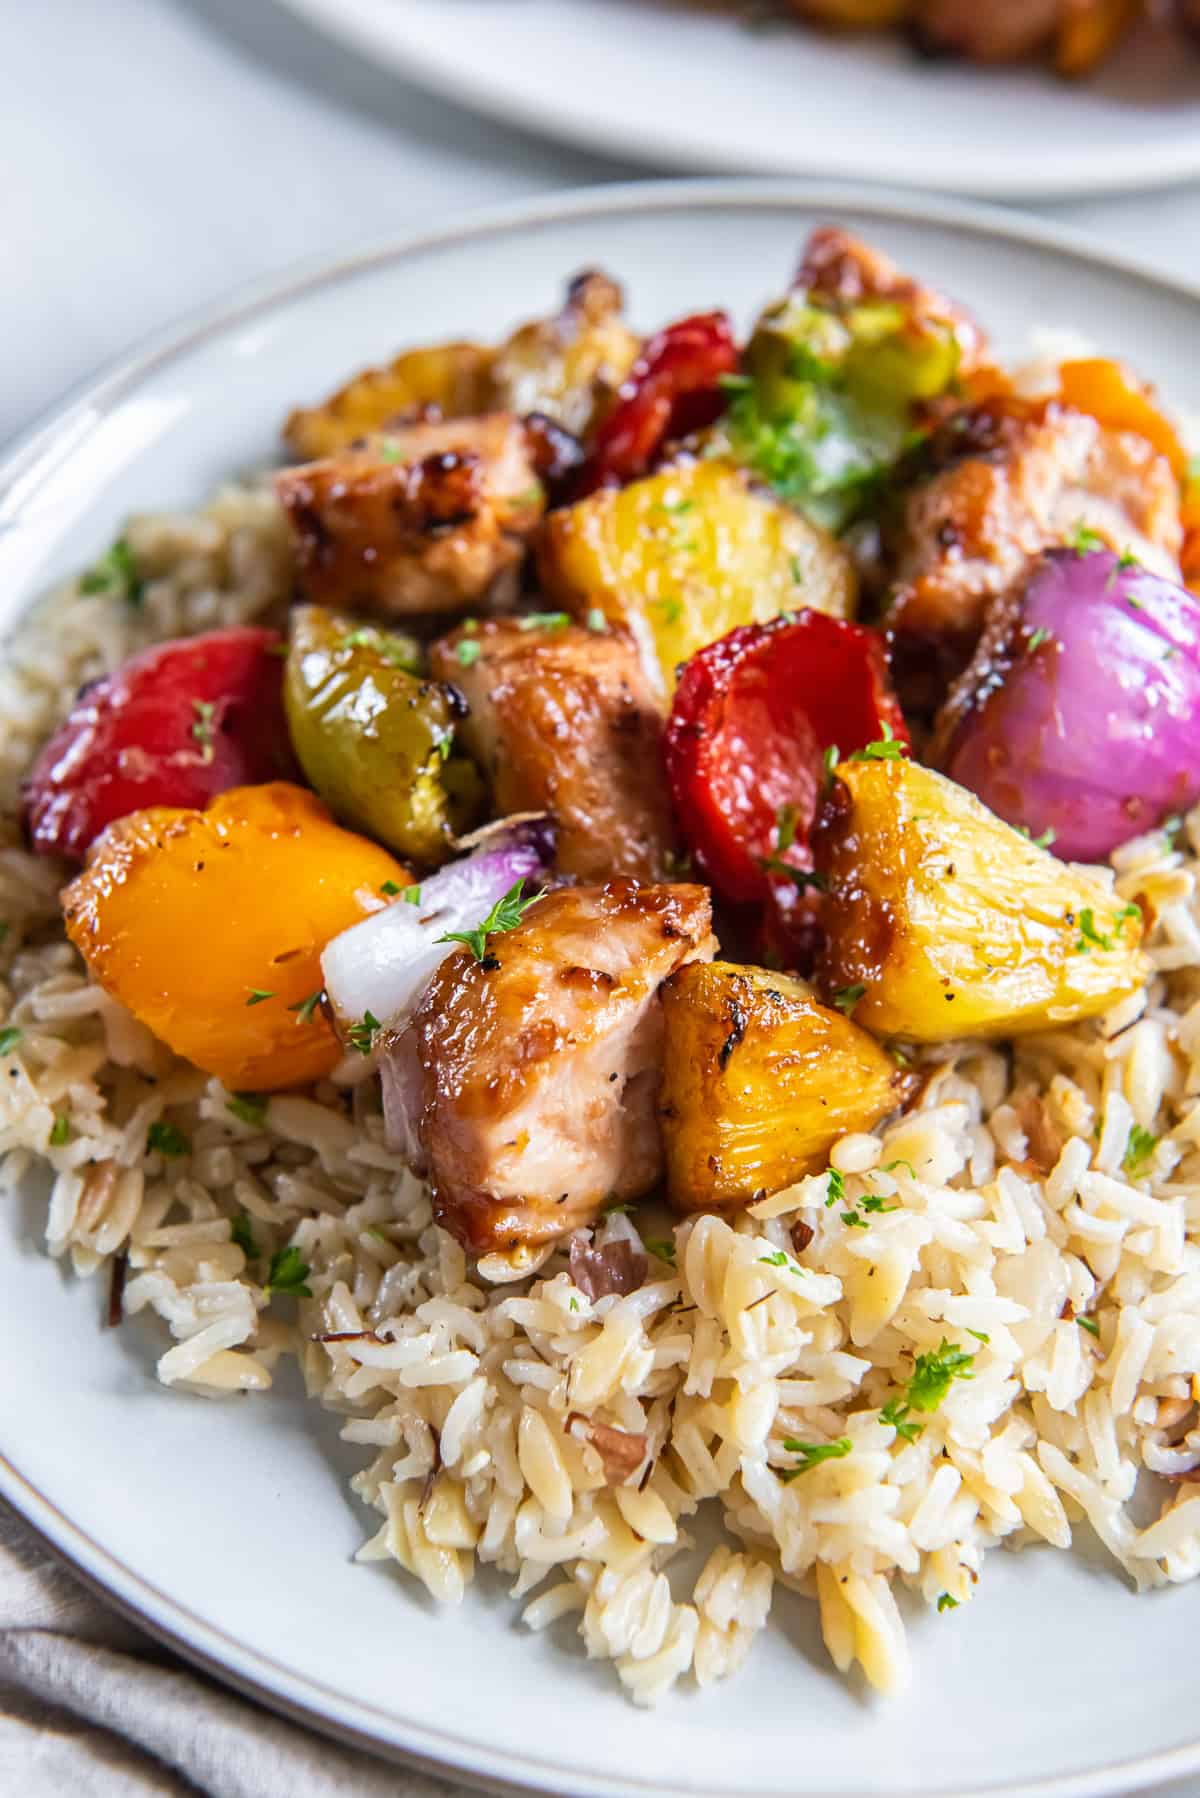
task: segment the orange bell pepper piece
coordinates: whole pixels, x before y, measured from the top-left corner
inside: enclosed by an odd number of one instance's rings
[[[100,984],[174,1051],[236,1090],[267,1091],[309,1083],[329,1074],[343,1053],[335,1032],[316,1000],[322,986],[320,955],[332,937],[388,903],[384,885],[407,886],[412,878],[384,849],[338,826],[325,806],[306,789],[281,782],[227,790],[205,810],[156,807],[136,812],[110,826],[94,843],[86,867],[62,893],[66,931]]]
[[[1060,366],[1060,397],[1063,402],[1093,417],[1102,425],[1139,434],[1166,458],[1177,478],[1182,479],[1186,471],[1188,458],[1174,426],[1154,403],[1153,390],[1142,383],[1121,363],[1110,359],[1093,358],[1067,361]]]

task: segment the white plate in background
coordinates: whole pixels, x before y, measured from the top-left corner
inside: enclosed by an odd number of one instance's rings
[[[351,1557],[376,1520],[349,1496],[344,1477],[366,1457],[337,1440],[337,1419],[303,1402],[285,1379],[274,1394],[218,1403],[162,1390],[152,1376],[163,1335],[145,1318],[101,1330],[102,1291],[69,1278],[42,1250],[43,1204],[32,1190],[0,1214],[0,1490],[109,1597],[193,1659],[281,1709],[398,1758],[417,1758],[492,1784],[589,1795],[686,1792],[712,1798],[845,1798],[868,1791],[890,1798],[1098,1798],[1200,1770],[1199,1591],[1181,1587],[1136,1598],[1102,1555],[1036,1550],[987,1558],[977,1602],[942,1617],[910,1604],[916,1684],[905,1698],[885,1702],[837,1678],[820,1647],[814,1608],[782,1592],[742,1674],[708,1693],[680,1690],[650,1714],[627,1703],[608,1664],[587,1662],[570,1623],[536,1638],[523,1630],[498,1578],[481,1576],[458,1611],[439,1615],[411,1581]],[[520,207],[307,272],[212,312],[95,384],[28,439],[0,470],[0,627],[9,625],[52,577],[92,562],[130,510],[197,503],[222,476],[271,454],[284,413],[407,343],[455,335],[497,336],[518,319],[548,310],[567,274],[602,264],[628,282],[633,320],[649,328],[676,314],[727,302],[743,320],[786,281],[810,225],[838,218],[976,308],[1001,342],[1015,348],[1038,321],[1069,326],[1135,362],[1182,410],[1199,400],[1200,295],[1087,253],[1073,237],[982,209],[757,183],[607,189]]]
[[[1200,51],[1163,32],[1141,28],[1091,78],[1066,84],[1041,65],[986,69],[951,61],[922,61],[893,33],[837,37],[788,23],[767,31],[747,29],[736,0],[705,5],[702,0],[282,0],[312,23],[450,100],[507,123],[620,158],[675,169],[793,173],[893,183],[979,196],[1041,198],[1142,188],[1200,174]]]

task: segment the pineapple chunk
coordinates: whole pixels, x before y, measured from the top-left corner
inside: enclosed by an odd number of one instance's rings
[[[447,419],[486,411],[491,403],[491,365],[494,352],[468,342],[453,342],[405,352],[384,368],[364,370],[318,407],[293,411],[284,425],[284,441],[297,460],[313,461],[332,456],[364,438],[383,430],[391,422],[422,407],[435,407]]]
[[[524,415],[536,412],[547,416],[577,436],[585,436],[606,412],[637,357],[641,341],[622,320],[623,295],[620,286],[603,273],[593,270],[576,277],[569,285],[564,306],[557,315],[521,326],[498,351],[492,369],[493,405]]]
[[[1150,967],[1140,947],[1143,930],[1139,910],[1125,905],[1088,870],[1058,860],[994,816],[972,794],[937,772],[906,759],[843,761],[814,842],[818,866],[829,880],[824,919],[828,935],[819,973],[821,988],[873,1032],[930,1042],[973,1036],[1002,1036],[1056,1027],[1103,1012],[1147,980]]]
[[[830,1147],[846,1132],[870,1129],[901,1102],[907,1079],[870,1035],[836,1011],[818,1003],[805,983],[789,976],[719,961],[682,967],[661,989],[666,1035],[660,1104],[671,1202],[681,1210],[740,1208],[826,1164]]]
[[[624,488],[603,490],[549,516],[543,537],[540,572],[546,593],[582,620],[594,608],[634,634],[654,690],[665,700],[673,692],[678,665],[736,626],[765,621],[786,609],[808,607],[842,618],[853,613],[857,581],[848,555],[833,538],[781,502],[753,488],[741,471],[716,460],[675,464]]]

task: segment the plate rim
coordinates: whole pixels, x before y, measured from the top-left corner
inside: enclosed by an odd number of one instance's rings
[[[817,167],[775,158],[751,144],[733,155],[708,148],[703,134],[656,128],[654,119],[622,120],[615,146],[612,127],[590,123],[572,111],[568,91],[560,101],[553,93],[540,102],[524,101],[473,70],[450,67],[411,36],[399,9],[375,18],[341,10],[341,0],[278,0],[283,7],[314,28],[461,108],[538,138],[567,144],[612,160],[616,156],[680,171],[729,174],[731,166],[748,175],[781,175],[816,180],[867,180],[871,173],[853,159],[834,155]],[[1065,166],[1060,152],[1052,169],[1038,169],[1036,158],[1015,176],[1004,160],[990,159],[973,174],[959,173],[953,161],[939,163],[936,173],[920,161],[901,183],[915,193],[934,182],[940,191],[967,198],[1047,201],[1120,194],[1169,187],[1200,174],[1200,121],[1191,137],[1172,138],[1131,155],[1128,143],[1107,154],[1095,145],[1072,153]]]
[[[160,367],[264,312],[382,267],[457,244],[482,245],[494,238],[594,217],[704,210],[851,210],[886,220],[928,225],[1045,251],[1200,306],[1200,283],[1145,267],[1135,259],[1098,248],[1085,233],[992,205],[843,183],[744,178],[616,183],[465,212],[434,228],[391,236],[339,254],[310,257],[289,269],[246,284],[154,334],[64,395],[16,437],[0,459],[0,530],[18,527],[24,502],[106,414]],[[292,1670],[202,1618],[106,1548],[21,1472],[19,1451],[0,1451],[0,1493],[99,1597],[192,1664],[268,1708],[349,1745],[429,1773],[511,1793],[571,1793],[580,1798],[616,1798],[620,1793],[662,1793],[661,1783],[584,1772],[528,1755],[493,1750],[477,1741],[381,1709]],[[958,1798],[1106,1798],[1200,1771],[1199,1734],[1193,1740],[1114,1763],[1043,1779],[976,1786]],[[689,1788],[690,1798],[752,1798],[753,1787]],[[845,1794],[808,1792],[805,1798],[845,1798]]]

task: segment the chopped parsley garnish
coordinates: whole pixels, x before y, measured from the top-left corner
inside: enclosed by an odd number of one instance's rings
[[[1157,1146],[1159,1138],[1141,1126],[1135,1123],[1130,1130],[1122,1161],[1122,1167],[1135,1178],[1141,1172]]]
[[[826,877],[817,871],[796,868],[777,855],[761,858],[760,865],[766,871],[791,880],[801,893],[808,890],[825,891],[829,888]]]
[[[904,759],[906,752],[904,746],[896,737],[885,720],[880,720],[881,737],[852,752],[847,759],[852,762],[877,761],[885,760],[889,761]]]
[[[402,890],[402,902],[418,906],[421,902],[421,887],[417,884],[412,884]]]
[[[339,644],[340,649],[350,650],[361,648],[371,649],[383,660],[391,666],[408,673],[418,673],[420,669],[420,654],[417,645],[410,639],[385,633],[373,626],[361,626],[343,635]]]
[[[1068,546],[1081,556],[1090,552],[1103,550],[1107,547],[1103,539],[1095,530],[1088,526],[1081,520],[1076,525],[1072,535],[1068,540]]]
[[[192,705],[195,716],[190,731],[191,737],[201,746],[201,758],[204,763],[211,763],[214,756],[214,728],[215,702],[193,699]]]
[[[380,891],[384,896],[391,897],[397,896],[402,890],[400,886],[395,882],[390,879],[381,884]]]
[[[869,1229],[869,1222],[855,1211],[847,1210],[840,1213],[843,1223],[852,1228]]]
[[[437,942],[458,942],[468,946],[477,961],[482,962],[485,957],[487,940],[490,935],[511,931],[519,925],[526,911],[544,895],[540,889],[527,897],[522,896],[526,880],[523,876],[497,901],[484,919],[473,930],[447,933],[437,938]]]
[[[943,1338],[937,1351],[917,1356],[914,1373],[906,1388],[907,1403],[911,1408],[923,1413],[930,1413],[937,1410],[954,1380],[973,1378],[974,1353],[968,1353]]]
[[[1048,849],[1056,840],[1056,832],[1052,826],[1048,828],[1036,838],[1032,836],[1028,826],[1022,825],[1017,827],[1020,834],[1026,837],[1034,847]]]
[[[49,1145],[56,1147],[63,1146],[70,1140],[72,1133],[72,1128],[69,1118],[65,1114],[56,1116],[54,1124],[49,1135]]]
[[[826,1208],[830,1208],[834,1203],[844,1200],[845,1194],[844,1177],[839,1170],[830,1167],[827,1177],[827,1191],[828,1195],[825,1201]]]
[[[676,1245],[674,1240],[660,1239],[648,1240],[644,1243],[647,1250],[656,1257],[672,1266],[676,1264]]]
[[[833,1000],[834,1006],[849,1018],[866,992],[866,986],[861,983],[856,983],[838,990],[835,994]]]
[[[130,605],[136,608],[141,606],[144,598],[144,584],[140,578],[134,558],[126,538],[120,537],[92,568],[83,575],[79,583],[80,593],[89,595],[118,591]]]
[[[235,1093],[226,1103],[226,1109],[236,1118],[254,1128],[261,1128],[265,1123],[268,1103],[267,1096],[255,1093]]]
[[[959,1601],[947,1592],[942,1592],[936,1602],[936,1609],[939,1614],[958,1608]]]
[[[573,1295],[569,1300],[569,1310],[573,1312],[579,1312],[579,1304],[577,1299]]]
[[[779,808],[776,819],[776,852],[782,856],[795,843],[797,816],[795,805],[785,805]]]
[[[895,1159],[884,1165],[882,1171],[886,1173],[890,1173],[899,1168],[905,1170],[914,1181],[917,1177],[913,1164],[909,1160]]]
[[[317,1008],[320,1004],[324,996],[324,989],[317,989],[302,1000],[287,1008],[297,1013],[297,1022],[303,1024],[310,1022]]]
[[[986,1345],[990,1344],[990,1337],[988,1333],[975,1330],[968,1327],[966,1332],[982,1344]]]
[[[825,1443],[808,1443],[787,1436],[782,1445],[786,1452],[800,1457],[799,1465],[785,1470],[777,1470],[779,1477],[784,1483],[788,1483],[808,1471],[826,1461],[843,1458],[851,1453],[853,1445],[850,1437],[844,1437]]]
[[[176,1125],[164,1120],[158,1120],[150,1124],[147,1133],[147,1152],[156,1152],[168,1158],[177,1158],[190,1154],[191,1144],[189,1139]]]
[[[380,444],[377,451],[379,459],[383,462],[389,464],[394,464],[400,461],[403,451],[401,446],[390,440],[384,439]]]
[[[306,1283],[310,1270],[296,1246],[289,1246],[272,1254],[263,1293],[268,1296],[274,1293],[303,1297],[312,1297],[311,1291]]]
[[[836,767],[840,759],[840,753],[837,745],[829,745],[826,749],[823,756],[823,764],[826,786],[832,782]]]
[[[248,1215],[244,1210],[230,1224],[230,1238],[242,1251],[248,1261],[256,1259],[259,1253]]]
[[[460,665],[465,668],[473,666],[478,660],[482,652],[481,646],[477,641],[463,640],[458,643],[456,650],[456,656]]]
[[[910,1405],[897,1398],[889,1401],[880,1411],[880,1420],[894,1429],[898,1437],[908,1443],[912,1442],[922,1433],[925,1426],[921,1423],[910,1421]]]
[[[519,618],[519,629],[526,631],[541,629],[554,632],[567,629],[571,621],[568,613],[562,611],[531,613]]]
[[[246,1003],[248,1007],[262,1003],[275,997],[274,991],[252,988]]]
[[[664,624],[669,626],[678,622],[682,615],[682,603],[678,598],[667,596],[651,600],[660,610]]]
[[[864,1211],[875,1214],[888,1212],[900,1209],[899,1203],[895,1201],[889,1201],[884,1195],[876,1194],[868,1194],[860,1199],[858,1203]]]
[[[1183,816],[1179,814],[1173,814],[1163,820],[1160,828],[1170,847],[1174,849],[1184,826],[1185,821]]]
[[[586,626],[590,631],[600,634],[607,633],[609,629],[608,619],[602,609],[598,607],[592,607],[586,612]]]
[[[351,1027],[347,1032],[347,1041],[356,1051],[365,1056],[371,1053],[375,1035],[382,1027],[379,1021],[370,1010],[366,1010],[361,1022]]]
[[[1093,909],[1086,907],[1079,913],[1079,924],[1080,934],[1075,946],[1076,953],[1088,953],[1093,946],[1105,951],[1111,951],[1113,945],[1111,937],[1104,934],[1097,929]]]
[[[1075,1320],[1079,1327],[1085,1330],[1094,1337],[1098,1338],[1100,1334],[1099,1324],[1091,1318],[1083,1316],[1077,1316]]]
[[[1028,640],[1027,647],[1028,652],[1032,653],[1043,643],[1051,639],[1052,633],[1047,627],[1038,627],[1031,635]]]
[[[768,1254],[758,1257],[759,1263],[777,1268],[783,1268],[795,1273],[803,1274],[807,1271],[790,1256],[781,1250],[775,1250]]]
[[[1135,555],[1128,551],[1124,551],[1119,558],[1117,564],[1117,568],[1122,571],[1128,571],[1139,566],[1138,559]]]
[[[0,1030],[0,1056],[7,1056],[11,1054],[22,1037],[23,1033],[21,1029],[11,1026]]]

